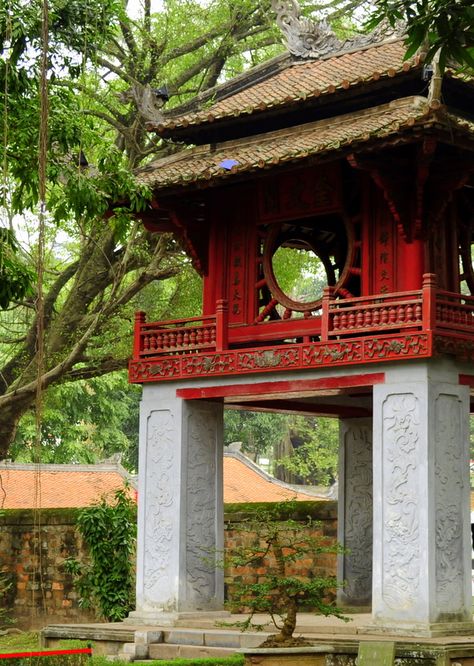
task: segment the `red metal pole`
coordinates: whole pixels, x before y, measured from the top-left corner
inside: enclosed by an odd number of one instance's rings
[[[142,311],[137,311],[135,314],[134,333],[133,360],[139,360],[140,356],[141,346],[141,330],[142,324],[146,323],[146,313]]]
[[[228,301],[224,299],[220,299],[216,301],[216,351],[222,351],[228,349]]]

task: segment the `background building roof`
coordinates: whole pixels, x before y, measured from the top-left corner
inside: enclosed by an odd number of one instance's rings
[[[60,508],[82,508],[96,503],[104,496],[112,498],[115,491],[124,487],[126,482],[131,484],[133,494],[133,477],[119,464],[106,463],[94,465],[40,465],[4,462],[0,464],[0,507],[7,509]]]
[[[308,501],[313,501],[330,498],[311,495],[305,492],[297,491],[291,486],[272,477],[250,460],[237,451],[226,451],[224,455],[224,503],[274,502],[279,502],[287,500]]]
[[[40,465],[3,462],[0,465],[0,507],[6,509],[63,508],[80,508],[92,505],[105,496],[112,499],[114,492],[122,487],[128,482],[131,486],[131,492],[136,496],[135,486],[136,478],[131,475],[119,464],[102,463],[95,465]],[[299,491],[269,475],[250,460],[238,452],[229,452],[224,455],[224,503],[255,502],[276,502],[291,499],[310,501],[323,498]]]

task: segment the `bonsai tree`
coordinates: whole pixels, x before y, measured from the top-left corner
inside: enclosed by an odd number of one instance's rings
[[[294,638],[298,611],[305,610],[335,616],[346,621],[341,610],[330,600],[339,584],[334,576],[320,575],[321,565],[318,561],[323,554],[336,554],[343,551],[340,545],[322,536],[320,532],[321,524],[307,516],[302,520],[295,519],[301,511],[301,502],[289,501],[264,507],[258,506],[251,517],[240,522],[233,528],[244,537],[237,540],[242,544],[226,556],[226,569],[232,574],[233,580],[231,605],[235,607],[236,603],[250,613],[244,622],[232,623],[244,631],[251,627],[261,631],[265,625],[253,622],[256,613],[265,613],[270,615],[273,623],[279,632],[265,641],[262,646],[277,646],[307,644],[307,640]],[[305,561],[305,574],[300,573],[294,564],[301,559]]]

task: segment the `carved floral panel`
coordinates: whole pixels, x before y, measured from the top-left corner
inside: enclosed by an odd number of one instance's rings
[[[441,394],[437,397],[435,405],[435,466],[436,488],[436,584],[437,606],[445,612],[458,612],[463,610],[464,603],[463,582],[463,531],[462,518],[464,499],[464,480],[466,464],[461,428],[462,404],[456,395]]]
[[[157,410],[151,412],[148,418],[146,464],[146,498],[147,514],[145,522],[145,540],[144,583],[145,589],[150,591],[152,599],[163,598],[163,593],[169,588],[170,566],[172,560],[174,527],[176,523],[175,486],[173,470],[175,450],[175,423],[173,415],[170,410]]]
[[[348,553],[344,555],[344,570],[343,577],[347,582],[344,588],[345,596],[350,600],[358,601],[369,600],[371,596],[372,578],[373,475],[372,470],[372,430],[370,424],[351,424],[346,432],[344,437],[345,455],[345,477],[344,500],[345,505],[344,546],[348,549]]]
[[[388,395],[383,405],[383,440],[382,444],[383,456],[383,521],[384,525],[382,594],[385,604],[393,610],[406,610],[416,607],[419,595],[420,563],[420,527],[419,523],[420,503],[418,477],[419,469],[420,426],[420,407],[418,398],[412,393]]]
[[[215,568],[213,564],[216,556],[216,440],[217,436],[215,420],[207,410],[194,408],[188,419],[187,479],[186,552],[186,566],[187,588],[194,600],[199,599],[206,601],[216,596],[215,581]]]

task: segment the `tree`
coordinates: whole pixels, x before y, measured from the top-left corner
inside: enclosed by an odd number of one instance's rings
[[[0,457],[4,457],[14,437],[20,419],[35,403],[38,382],[44,390],[54,384],[88,379],[126,367],[131,342],[123,333],[125,326],[130,333],[133,310],[140,308],[144,290],[156,291],[156,283],[170,280],[189,270],[189,261],[177,243],[169,236],[147,233],[135,215],[148,207],[150,193],[135,179],[133,170],[153,157],[165,155],[179,148],[146,133],[150,93],[166,84],[171,106],[183,104],[198,93],[209,90],[221,79],[281,50],[280,37],[271,19],[270,0],[215,0],[203,6],[195,0],[167,0],[162,11],[152,15],[150,1],[145,0],[143,18],[132,21],[127,17],[123,0],[51,0],[49,35],[49,115],[46,232],[50,243],[45,272],[44,333],[38,338],[35,296],[16,294],[0,322]],[[7,219],[36,213],[39,183],[37,152],[39,108],[38,81],[41,69],[39,1],[7,0],[0,9],[0,115],[5,119],[0,158],[3,165],[3,205]],[[37,264],[37,239],[33,233],[29,249],[31,265]],[[38,380],[38,349],[44,341],[45,361]],[[158,318],[168,308],[162,301],[157,309]],[[57,254],[57,237],[64,239]],[[306,2],[306,10],[314,8],[314,3]]]
[[[189,261],[179,247],[168,235],[149,235],[132,215],[146,206],[149,193],[136,182],[131,170],[152,154],[166,153],[171,147],[147,135],[141,113],[141,92],[149,85],[159,86],[166,79],[170,92],[178,102],[215,83],[229,58],[237,58],[240,50],[253,51],[275,41],[273,36],[258,37],[268,29],[268,18],[257,3],[213,3],[213,15],[195,2],[167,2],[168,12],[152,16],[147,2],[142,22],[129,21],[121,4],[92,0],[87,3],[58,3],[52,7],[49,93],[50,101],[47,234],[53,240],[61,226],[67,235],[68,249],[47,264],[45,307],[45,366],[42,379],[44,389],[55,383],[88,378],[126,367],[130,344],[119,343],[123,323],[131,333],[130,323],[139,292],[158,280],[166,280],[188,269]],[[10,215],[34,211],[38,200],[37,156],[31,146],[37,144],[38,128],[32,119],[38,118],[38,5],[4,4],[0,20],[4,53],[1,88],[10,94],[2,96],[2,112],[10,119],[2,150],[8,169],[5,182],[9,195],[4,202]],[[34,404],[37,385],[37,323],[32,300],[13,303],[2,319],[4,333],[0,346],[3,361],[0,375],[0,456],[5,455],[22,415]],[[115,201],[112,218],[102,219]],[[177,23],[187,28],[175,31]],[[94,167],[86,166],[84,155]]]
[[[330,543],[317,533],[319,525],[309,519],[304,520],[294,519],[298,514],[297,502],[278,503],[268,509],[257,508],[252,516],[233,528],[247,535],[251,532],[255,537],[252,544],[239,546],[228,555],[226,564],[232,571],[235,580],[232,603],[237,602],[248,609],[249,614],[245,621],[236,623],[243,631],[250,628],[263,629],[262,625],[254,624],[253,620],[255,613],[268,613],[279,633],[266,640],[262,646],[290,646],[308,644],[307,639],[293,639],[298,611],[305,609],[345,619],[340,609],[328,600],[329,593],[339,586],[335,577],[318,575],[318,558],[323,554],[336,554],[343,551],[337,543]],[[302,575],[295,574],[292,567],[293,563],[301,559],[312,560],[312,574]],[[247,574],[250,567],[255,570],[256,576]]]
[[[327,486],[333,484],[337,478],[338,458],[338,420],[334,418],[294,416],[290,418],[289,425],[290,440],[296,444],[290,454],[278,460],[278,464],[299,477],[302,482],[306,484]]]
[[[140,387],[128,385],[125,373],[117,372],[100,377],[52,386],[45,396],[41,428],[40,450],[37,446],[35,417],[32,411],[27,412],[20,422],[15,439],[10,450],[10,455],[16,462],[70,463],[95,463],[120,452],[122,464],[132,471],[138,470],[138,411],[141,392]]]
[[[259,455],[268,455],[276,444],[280,442],[287,428],[285,415],[265,412],[251,412],[244,410],[224,410],[224,440],[227,446],[233,442],[243,442],[242,451],[254,459]]]
[[[418,49],[423,48],[426,52],[426,62],[431,61],[437,53],[441,71],[443,71],[449,61],[474,69],[474,10],[471,0],[414,0],[410,1],[390,0],[376,0],[374,12],[368,23],[368,29],[373,28],[383,20],[387,20],[392,26],[399,20],[405,21],[407,26],[407,42],[408,48],[405,58],[411,57]]]

